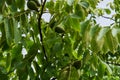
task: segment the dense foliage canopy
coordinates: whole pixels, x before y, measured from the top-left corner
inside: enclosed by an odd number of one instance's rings
[[[0,80],[57,80],[98,80],[120,80],[120,41],[120,0],[114,0],[114,2],[108,3],[109,9],[107,8],[103,9],[95,7],[102,1],[100,0],[48,0],[50,1],[42,0],[4,0],[0,0]],[[98,16],[113,20],[115,22],[109,26],[101,26],[95,22]],[[50,21],[45,21],[42,15],[46,13],[50,15]],[[111,10],[116,12],[112,17],[106,17],[102,15],[106,14],[111,14]]]

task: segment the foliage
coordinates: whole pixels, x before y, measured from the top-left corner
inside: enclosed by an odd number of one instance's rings
[[[119,64],[120,59],[119,54],[120,56],[120,28],[119,30],[120,24],[120,9],[119,5],[120,1],[118,0],[114,0],[114,2],[108,4],[111,9],[101,9],[95,8],[100,1],[101,0],[57,0],[55,1],[51,0],[46,2],[43,0],[39,1],[41,5],[38,9],[38,12],[31,10],[27,8],[27,1],[23,0],[0,0],[0,80],[49,80],[53,78],[60,80],[97,80],[95,79],[102,80],[119,80],[120,68],[120,62]],[[110,14],[113,9],[116,14],[110,19],[116,21],[109,26],[102,27],[96,23],[96,16],[103,16],[104,13]],[[45,13],[50,13],[51,17],[49,22],[46,22],[41,15]]]

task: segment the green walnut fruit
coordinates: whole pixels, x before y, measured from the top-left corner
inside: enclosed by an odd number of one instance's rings
[[[29,0],[27,3],[27,7],[32,10],[38,11],[38,7],[35,1],[33,0]]]
[[[81,61],[75,61],[73,65],[76,69],[80,69],[81,65]]]
[[[55,27],[55,32],[60,33],[64,33],[65,32],[64,29],[63,29],[60,27]]]
[[[38,7],[40,7],[40,2],[39,4],[38,0],[30,0],[33,1],[37,4]]]

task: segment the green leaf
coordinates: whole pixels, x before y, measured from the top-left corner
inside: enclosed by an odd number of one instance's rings
[[[104,75],[106,66],[104,62],[101,61],[99,64],[98,69],[98,74],[100,79],[102,79]]]
[[[108,64],[103,61],[98,57],[102,65],[103,69],[104,72],[104,68],[108,69],[107,70],[108,75],[111,75],[112,74],[112,70]],[[103,77],[103,73],[101,74]],[[101,69],[102,69],[102,68],[101,67]],[[100,71],[100,73],[101,73],[101,72]]]
[[[18,79],[21,80],[27,80],[28,73],[27,68],[27,64],[24,62],[19,63],[16,67],[17,68],[16,72],[18,76]]]
[[[108,8],[104,9],[107,14],[111,14],[111,13],[110,9],[106,9]]]
[[[56,0],[55,5],[54,7],[55,11],[59,12],[61,10],[62,6],[62,4],[65,2],[63,1],[57,1]]]
[[[72,6],[71,6],[67,3],[65,3],[65,7],[64,7],[66,12],[69,13],[72,11]],[[69,1],[71,0],[67,0]],[[72,5],[72,4],[71,3],[71,5]]]
[[[12,5],[11,3],[9,10],[10,8],[11,12],[15,13],[17,10],[17,6],[15,0],[12,0]]]
[[[22,14],[20,17],[20,23],[21,27],[27,28],[28,24],[27,26],[28,21],[28,18],[26,14]],[[19,13],[19,15],[20,15],[20,14]]]
[[[60,75],[58,79],[61,80],[71,80],[69,79],[70,75],[69,77],[70,72],[71,72],[69,67],[66,67],[62,70],[61,71]]]
[[[42,69],[41,68],[36,61],[33,61],[33,65],[35,70],[37,74],[38,75],[35,75],[39,77],[39,73],[40,75],[42,73]]]
[[[6,67],[8,72],[9,72],[11,65],[11,57],[10,53],[7,54],[6,63]]]
[[[100,29],[99,25],[97,25],[93,26],[90,30],[90,35],[92,38],[96,38],[97,37],[99,32],[101,28]]]
[[[99,33],[97,39],[97,41],[101,40],[106,34],[110,29],[109,27],[104,27],[106,28],[102,28]]]
[[[89,7],[89,3],[85,1],[83,1],[79,3],[82,7],[87,8]]]
[[[80,28],[81,26],[80,31],[81,29],[80,33],[82,37],[82,40],[84,44],[84,45],[82,46],[87,47],[90,41],[90,20],[85,20],[87,21],[81,22],[81,24]]]
[[[38,45],[37,44],[33,44],[30,48],[28,52],[23,61],[25,61],[32,62],[38,52]]]
[[[61,54],[62,48],[62,43],[60,42],[56,42],[53,47],[53,51],[56,53],[60,52]]]
[[[84,51],[83,58],[83,63],[85,64],[90,62],[88,62],[91,58],[91,56],[89,50],[85,50],[87,51]]]
[[[22,44],[18,44],[13,46],[11,51],[12,55],[12,58],[14,58],[18,59],[22,57],[21,50],[22,52]]]
[[[88,0],[89,3],[92,8],[95,9],[98,2],[98,0]]]
[[[67,4],[71,6],[73,4],[74,0],[67,0]]]
[[[13,0],[6,0],[7,4],[10,5],[12,4]]]
[[[81,26],[81,32],[82,36],[85,35],[86,32],[88,27],[89,27],[90,21],[88,19],[87,21],[81,22],[80,28]]]
[[[78,4],[76,4],[74,10],[74,14],[80,17],[80,20],[84,20],[85,18],[85,14],[86,14],[83,8]]]
[[[4,21],[5,35],[6,33],[7,44],[10,46],[13,40],[13,27],[12,23],[10,19],[5,18]]]
[[[71,22],[69,22],[73,29],[79,32],[80,30],[80,24],[79,20],[74,18],[70,18],[69,21]]]
[[[18,28],[18,21],[17,23],[13,17],[13,21],[14,33],[14,39],[15,43],[19,43],[20,42],[21,38],[20,32]]]
[[[118,41],[120,44],[120,33],[118,33],[117,36]]]
[[[47,2],[45,6],[46,6],[46,9],[47,7],[52,15],[54,12],[54,5],[55,5],[53,1],[54,0],[49,0],[51,1]]]
[[[72,17],[70,18],[81,19],[81,17],[75,14],[71,14],[70,16]]]
[[[31,66],[27,66],[28,72],[29,75],[31,80],[35,80],[35,75],[32,67]]]
[[[113,3],[111,3],[113,2],[109,3],[110,8],[113,10],[115,9],[115,7]]]
[[[16,4],[20,10],[23,10],[25,5],[25,1],[23,0],[16,0]]]
[[[107,72],[109,76],[110,75],[113,73],[112,70],[108,64],[105,64],[107,68]]]
[[[91,49],[93,52],[98,53],[100,51],[100,47],[97,42],[95,38],[94,37],[91,41]]]
[[[35,20],[37,20],[36,15],[34,15],[30,17],[30,22],[29,26],[31,26],[33,30],[34,34],[34,36],[38,36],[39,33],[37,21]],[[27,26],[26,23],[25,25]],[[26,21],[27,23],[27,20]]]
[[[0,24],[3,23],[3,17],[4,16],[0,15]]]
[[[112,34],[114,37],[118,36],[116,35],[120,33],[120,29],[118,28],[112,28]]]
[[[0,77],[0,79],[3,80],[8,80],[9,79],[7,75],[5,74],[0,74],[1,79]]]
[[[70,78],[67,80],[79,80],[79,74],[77,70],[73,67],[71,67],[71,72],[70,70],[71,74],[70,72]]]
[[[12,52],[11,56],[12,60],[11,61],[11,69],[12,69],[16,68],[19,63],[20,63],[23,58],[23,55],[21,54],[22,48],[22,44],[18,44],[16,45],[15,45],[12,47],[11,54]]]
[[[118,44],[116,40],[113,36],[111,30],[109,30],[106,34],[105,38],[105,42],[106,42],[109,49],[114,53],[118,45],[116,44]]]
[[[102,49],[101,49],[103,53],[107,53],[109,50],[109,49],[106,42],[104,40],[104,43]]]

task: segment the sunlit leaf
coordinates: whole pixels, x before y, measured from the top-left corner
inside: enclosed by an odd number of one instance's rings
[[[97,39],[98,41],[103,38],[110,29],[109,27],[104,27],[106,28],[102,28],[99,33]]]
[[[81,22],[81,34],[84,35],[85,35],[85,33],[87,29],[89,26],[90,21],[88,20],[84,22]]]
[[[80,23],[78,19],[73,18],[69,18],[69,21],[71,22],[69,22],[73,29],[77,30],[75,31],[80,31]]]
[[[100,79],[101,78],[102,79],[105,72],[106,66],[103,62],[100,62],[98,69],[98,74]]]
[[[71,5],[73,4],[74,0],[67,0],[68,5],[72,6]]]
[[[89,7],[89,3],[85,1],[81,2],[80,1],[80,5],[84,7],[84,8],[88,8]]]
[[[111,30],[109,30],[106,34],[105,40],[107,44],[107,45],[112,52],[114,53],[114,52],[117,47],[117,42],[115,38],[113,36],[111,32]]]
[[[110,75],[112,74],[112,70],[108,64],[103,61],[99,58],[100,61],[102,65],[104,71],[104,68],[108,69],[106,70],[109,76]],[[103,72],[101,75],[103,76]],[[100,71],[100,73],[101,73],[101,72]]]
[[[107,14],[111,14],[111,13],[110,9],[104,9]]]

